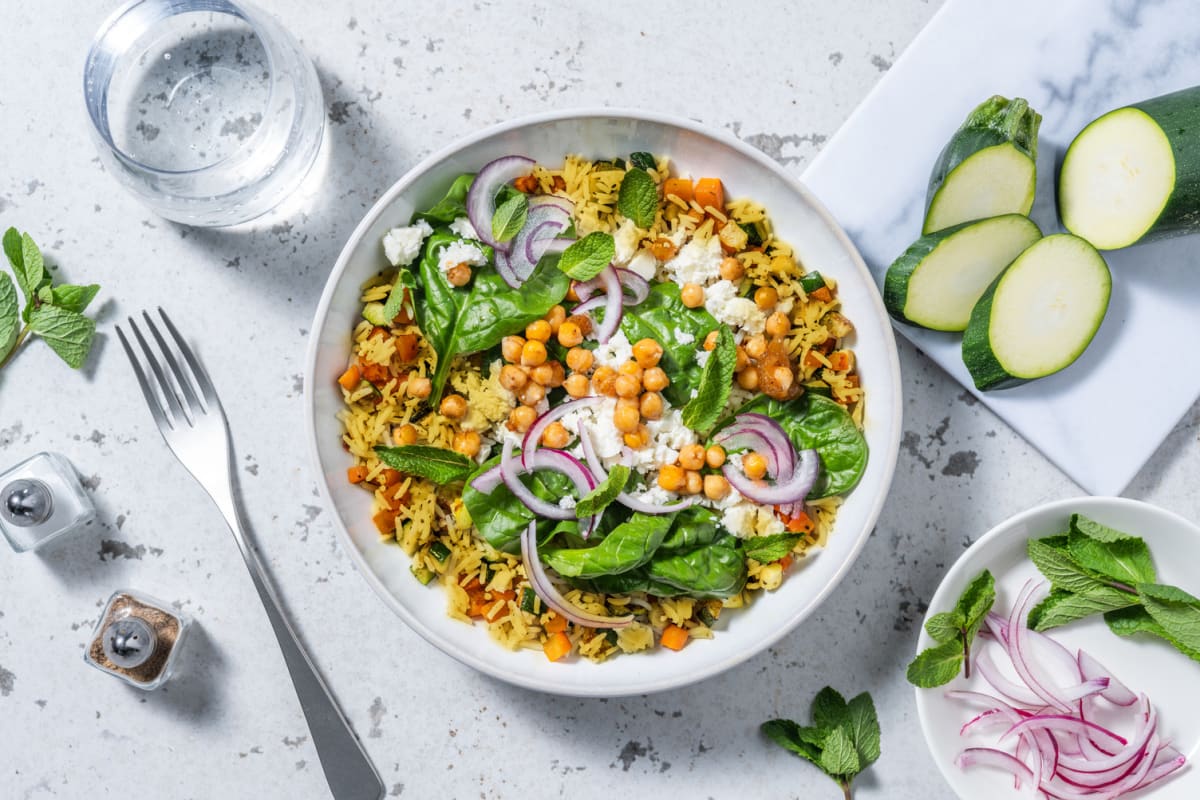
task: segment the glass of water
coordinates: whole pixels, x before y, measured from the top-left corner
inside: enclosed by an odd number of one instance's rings
[[[196,226],[226,226],[248,221],[270,211],[300,184],[318,156],[324,131],[323,99],[316,71],[293,37],[270,16],[240,0],[134,0],[116,11],[101,27],[88,54],[83,79],[86,105],[102,162],[138,199],[165,218]]]

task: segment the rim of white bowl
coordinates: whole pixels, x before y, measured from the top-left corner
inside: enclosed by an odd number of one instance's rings
[[[723,672],[755,656],[791,632],[820,606],[840,583],[859,556],[874,528],[889,493],[898,456],[903,409],[899,360],[894,333],[874,279],[855,245],[829,211],[800,181],[759,150],[726,133],[676,115],[625,108],[583,107],[528,115],[482,129],[432,153],[413,166],[374,203],[346,241],[327,280],[314,316],[305,363],[305,426],[311,465],[315,470],[320,498],[328,509],[338,511],[324,476],[316,435],[314,383],[319,337],[336,286],[340,281],[353,252],[382,211],[429,169],[455,154],[486,139],[538,124],[590,118],[649,122],[682,129],[730,147],[775,174],[802,197],[842,245],[862,281],[877,289],[869,295],[883,332],[892,380],[891,392],[896,401],[890,410],[892,434],[885,453],[870,456],[884,461],[883,489],[872,500],[866,519],[845,559],[828,582],[806,603],[794,610],[783,623],[754,648],[740,651],[705,668],[653,681],[631,681],[627,685],[551,686],[462,651],[430,627],[425,625],[387,589],[355,545],[339,513],[333,513],[335,531],[357,570],[387,606],[427,642],[459,662],[512,685],[555,695],[586,697],[616,697],[661,692],[700,682]]]
[[[1047,514],[1086,512],[1089,508],[1111,506],[1126,507],[1151,516],[1158,516],[1170,519],[1193,531],[1200,537],[1200,526],[1177,513],[1145,501],[1117,496],[1080,496],[1047,502],[1018,513],[996,524],[965,550],[943,576],[929,604],[929,609],[921,623],[922,629],[926,618],[946,602],[942,596],[948,585],[965,570],[975,552],[986,547],[994,540],[1003,538],[1031,518]],[[931,690],[914,687],[914,694],[920,726],[927,750],[949,788],[958,796],[950,765],[939,760],[934,752],[932,741],[933,735],[926,698]],[[921,651],[921,634],[914,654]]]

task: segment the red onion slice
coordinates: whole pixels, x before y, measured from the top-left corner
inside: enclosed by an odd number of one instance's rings
[[[501,187],[530,172],[535,163],[533,159],[524,156],[510,155],[493,160],[484,166],[475,177],[467,194],[466,203],[468,217],[480,240],[500,252],[510,252],[510,243],[497,242],[492,234],[492,222],[496,209],[495,201]]]
[[[731,485],[741,494],[752,501],[761,505],[780,505],[802,501],[810,492],[819,472],[819,458],[816,450],[808,449],[797,453],[799,461],[792,475],[781,481],[777,481],[772,485],[765,482],[751,479],[739,468],[728,462],[722,468],[722,472]]]
[[[1010,754],[994,748],[980,747],[964,749],[955,760],[956,765],[963,769],[979,766],[991,767],[1002,770],[1014,776],[1018,781],[1018,789],[1021,781],[1032,784],[1036,783],[1033,771],[1025,764]]]
[[[561,242],[554,247],[563,248],[571,242],[556,238],[568,228],[571,222],[570,214],[557,205],[543,202],[531,202],[525,224],[510,243],[508,250],[495,250],[496,269],[510,286],[517,289],[532,275],[542,257],[551,247],[552,243]]]
[[[550,424],[567,414],[573,411],[596,405],[602,401],[602,397],[586,397],[574,399],[548,410],[538,417],[523,436],[522,444],[521,463],[523,468],[529,469],[531,463],[531,456],[538,451],[543,434]],[[604,477],[594,476],[602,481]]]
[[[482,494],[489,494],[503,482],[499,463],[491,468],[477,475],[470,482],[471,487]]]
[[[980,676],[995,690],[1008,700],[1025,706],[1036,707],[1042,704],[1041,699],[1036,695],[1023,686],[1012,681],[1002,674],[987,650],[977,648],[974,654],[975,668]]]
[[[518,460],[513,457],[513,444],[511,439],[506,439],[503,446],[500,470],[504,484],[520,502],[536,515],[555,520],[566,520],[576,518],[573,509],[564,508],[555,503],[542,499],[532,492],[520,479],[521,470]]]
[[[1117,706],[1130,706],[1137,702],[1137,696],[1122,683],[1113,676],[1111,672],[1092,656],[1084,651],[1080,650],[1077,655],[1077,661],[1080,674],[1087,678],[1106,678],[1109,682],[1106,690],[1100,695]]]
[[[597,329],[597,339],[600,344],[606,344],[619,328],[623,313],[623,290],[614,269],[609,265],[599,275],[605,290],[605,310],[604,319]]]
[[[1009,655],[1018,674],[1028,687],[1032,691],[1045,703],[1061,711],[1068,712],[1072,710],[1070,701],[1059,692],[1039,661],[1029,657],[1030,643],[1029,631],[1024,622],[1032,602],[1032,597],[1036,586],[1031,581],[1026,583],[1018,597],[1008,621]]]
[[[795,471],[795,448],[789,436],[779,423],[766,415],[755,413],[745,413],[738,416],[732,424],[725,428],[713,437],[714,442],[728,450],[741,449],[750,449],[760,452],[768,461],[768,472],[774,479],[786,481]]]
[[[584,610],[569,602],[554,586],[540,561],[537,550],[536,533],[536,522],[530,524],[522,534],[521,541],[522,561],[526,575],[535,592],[548,607],[571,622],[586,627],[608,629],[616,629],[627,627],[634,619],[633,614],[617,617],[601,616]]]

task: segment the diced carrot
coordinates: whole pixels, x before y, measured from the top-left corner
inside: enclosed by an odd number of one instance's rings
[[[373,516],[373,521],[380,533],[386,536],[394,535],[396,530],[394,513],[387,509],[383,509]]]
[[[786,571],[790,567],[794,560],[792,555],[788,554],[778,561],[780,565],[782,570]]]
[[[689,635],[686,630],[678,626],[671,624],[666,627],[661,636],[661,644],[665,647],[677,651],[681,650],[688,641]]]
[[[723,185],[719,178],[702,178],[696,181],[694,191],[694,199],[702,208],[713,207],[720,211],[724,211],[725,203]]]
[[[561,633],[566,631],[568,622],[564,616],[556,615],[545,622],[543,626],[546,631],[552,633]]]
[[[531,194],[537,191],[538,187],[538,180],[531,175],[517,177],[513,182],[513,186],[519,191],[526,194]]]
[[[785,525],[788,531],[794,533],[807,533],[812,531],[815,527],[813,521],[804,510],[800,510],[786,521]]]
[[[832,299],[832,294],[827,285],[808,293],[808,297],[821,302],[830,302]]]
[[[418,351],[418,336],[414,333],[400,334],[395,337],[395,343],[396,351],[401,361],[406,362],[411,362],[416,358]]]
[[[692,179],[682,178],[668,178],[664,183],[664,196],[675,195],[687,205],[694,199],[694,191]]]
[[[381,472],[382,484],[386,487],[392,487],[397,485],[401,482],[403,477],[401,473],[397,470],[388,468],[390,469],[385,469]]]
[[[339,385],[346,390],[350,391],[357,387],[361,379],[361,372],[357,364],[351,364],[338,379]]]
[[[558,632],[551,635],[543,646],[544,652],[549,661],[555,662],[569,653],[572,647],[572,643],[565,633]]]
[[[823,363],[817,355],[816,356],[812,350],[805,355],[803,362],[803,366],[808,369],[813,369],[824,365]]]
[[[393,322],[400,325],[406,325],[413,322],[413,318],[410,310],[412,307],[410,292],[407,288],[403,292],[403,300],[400,311],[394,319]]]
[[[515,599],[515,592],[510,590],[492,592],[492,599],[486,602],[486,608],[483,614],[484,618],[490,622],[494,621],[499,618],[507,607],[508,601]]]
[[[386,383],[391,377],[389,369],[387,365],[361,362],[359,366],[363,378],[374,385],[378,386]]]
[[[384,338],[388,336],[389,332],[387,329],[380,326],[376,326],[372,328],[369,338]]]
[[[362,465],[356,465],[349,468],[347,472],[349,484],[358,484],[362,482],[366,479],[368,472],[367,466]]]
[[[656,259],[660,261],[667,261],[672,259],[676,255],[678,248],[671,240],[664,237],[656,240],[649,245],[649,249]]]
[[[561,176],[554,176],[551,182],[553,191],[566,191],[566,184],[565,179]]]
[[[842,372],[847,371],[853,366],[853,357],[851,352],[843,350],[833,352],[828,355],[828,359],[832,368],[836,371]]]

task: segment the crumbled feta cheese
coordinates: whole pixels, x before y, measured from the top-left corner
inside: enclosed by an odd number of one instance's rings
[[[474,240],[479,240],[479,236],[468,217],[458,217],[450,223],[449,227],[452,232],[461,237]]]
[[[643,502],[656,505],[663,505],[670,504],[678,500],[676,493],[670,492],[656,485],[641,492],[631,493],[634,498]]]
[[[681,345],[687,345],[693,343],[695,340],[695,336],[691,333],[681,328],[677,328],[674,332],[674,338],[677,343]]]
[[[484,253],[477,245],[462,241],[457,241],[451,243],[442,249],[439,256],[438,266],[441,271],[446,272],[456,265],[464,263],[470,266],[481,266],[487,264],[487,259]]]
[[[614,263],[621,265],[627,264],[635,255],[639,239],[638,229],[635,223],[629,219],[624,219],[613,234],[613,238],[616,252]]]
[[[648,281],[653,280],[657,272],[658,266],[657,260],[652,253],[647,250],[642,250],[632,257],[626,265],[626,268]]]
[[[681,410],[674,408],[666,408],[659,420],[647,421],[646,426],[651,438],[650,444],[638,452],[648,454],[648,462],[655,471],[663,464],[673,464],[678,458],[679,452],[685,445],[697,443],[696,432],[686,426],[682,421]]]
[[[722,523],[727,530],[741,538],[771,535],[782,533],[787,529],[770,507],[743,500],[726,508],[722,514]]]
[[[632,346],[623,332],[618,330],[609,340],[606,344],[598,345],[593,352],[594,364],[608,366],[615,369],[632,358]]]
[[[382,241],[386,259],[394,266],[410,266],[420,252],[424,239],[432,233],[432,227],[424,220],[419,220],[411,226],[393,228],[385,234]]]
[[[706,365],[711,355],[711,351],[705,350],[699,350],[696,355],[696,364],[702,368]]]
[[[561,497],[558,502],[558,507],[568,510],[574,509],[577,501],[573,496],[568,494]]]
[[[681,247],[675,257],[665,263],[664,269],[674,281],[680,284],[695,283],[703,286],[719,280],[720,265],[723,258],[720,242],[715,236],[704,243],[694,239]]]
[[[762,333],[765,328],[766,316],[751,299],[738,296],[737,287],[730,281],[720,280],[705,289],[705,309],[720,322],[751,335]]]

